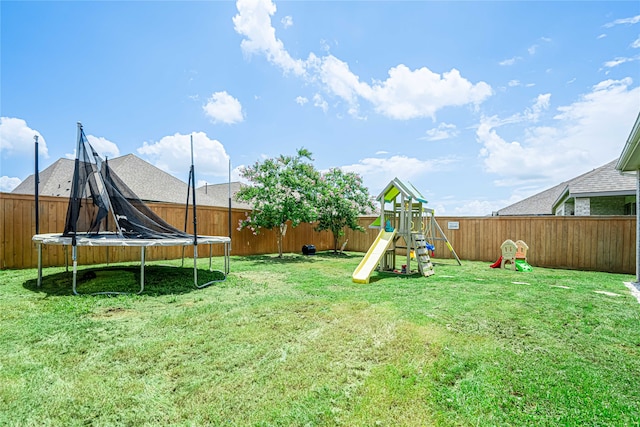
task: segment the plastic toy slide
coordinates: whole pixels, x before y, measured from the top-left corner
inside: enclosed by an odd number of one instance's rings
[[[364,257],[352,275],[352,281],[356,283],[369,283],[370,277],[373,271],[376,267],[390,245],[393,242],[396,231],[386,231],[382,229]]]
[[[516,268],[518,271],[525,272],[529,272],[533,271],[533,270],[532,266],[527,263],[524,259],[516,259]]]
[[[490,268],[499,268],[501,267],[502,257],[501,255],[496,262],[490,265]]]

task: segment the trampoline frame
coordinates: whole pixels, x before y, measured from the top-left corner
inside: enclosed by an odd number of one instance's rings
[[[195,287],[201,289],[214,283],[224,281],[229,273],[230,269],[229,262],[231,238],[222,236],[197,236],[197,244],[209,245],[209,272],[217,271],[223,274],[223,279],[210,281],[202,284],[198,284],[197,266],[198,254],[198,249],[193,237],[157,239],[124,239],[117,236],[117,234],[81,235],[76,235],[76,245],[72,245],[72,237],[65,237],[60,234],[53,233],[49,234],[35,234],[32,239],[37,245],[38,267],[37,287],[41,287],[42,281],[42,245],[63,245],[65,250],[65,262],[68,272],[68,259],[67,255],[68,246],[72,247],[73,276],[72,281],[72,290],[74,295],[83,295],[77,291],[77,247],[81,246],[94,247],[140,247],[141,251],[140,280],[140,290],[135,294],[141,294],[144,290],[145,252],[147,247],[180,246],[194,246],[193,266],[194,274],[193,278]],[[212,269],[212,251],[213,244],[224,244],[224,271]],[[91,295],[104,294],[124,294],[123,292],[106,291],[91,294]]]

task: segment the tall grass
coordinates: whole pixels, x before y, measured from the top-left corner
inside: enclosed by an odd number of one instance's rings
[[[353,284],[350,276],[363,255],[336,256],[323,253],[307,257],[290,254],[281,260],[270,256],[232,257],[231,273],[227,280],[201,290],[193,289],[191,269],[148,264],[143,295],[72,297],[69,274],[62,269],[46,269],[42,288],[35,287],[36,270],[0,271],[0,425],[225,425],[236,426],[509,425],[520,426],[637,425],[640,418],[640,306],[623,285],[631,276],[534,268],[532,274],[490,269],[486,263],[463,262],[463,266],[437,264],[435,276],[402,278],[376,272],[370,285]],[[79,291],[110,289],[137,291],[139,267],[86,268],[79,275]],[[204,259],[198,275],[204,280],[211,277]]]

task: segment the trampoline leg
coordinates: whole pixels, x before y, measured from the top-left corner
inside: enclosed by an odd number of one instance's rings
[[[198,258],[197,245],[194,245],[194,252],[193,256],[194,262],[194,284],[198,289],[197,270],[197,260]]]
[[[230,248],[229,243],[225,243],[224,246],[224,274],[228,276],[230,269],[229,264]]]
[[[223,274],[223,279],[213,280],[205,283],[201,285],[198,284],[197,267],[197,258],[198,260],[197,246],[194,245],[194,286],[199,289],[206,287],[214,283],[219,282],[225,281],[228,273],[228,256],[225,256],[225,271],[215,270],[212,269],[212,245],[210,244],[209,272],[218,272]],[[227,245],[225,242],[225,255],[227,252]]]
[[[79,295],[77,291],[76,292],[77,278],[77,250],[76,246],[72,246],[72,253],[73,271],[72,286],[72,290],[74,295]]]
[[[37,288],[41,287],[42,281],[42,244],[38,242],[38,271]]]
[[[136,294],[140,294],[143,292],[144,288],[144,284],[145,260],[145,247],[141,245],[141,273],[140,271],[141,283],[140,281],[141,286],[140,291]]]

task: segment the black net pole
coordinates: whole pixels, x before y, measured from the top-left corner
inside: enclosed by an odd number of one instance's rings
[[[187,197],[185,207],[185,212],[184,229],[185,233],[187,232],[188,214],[191,185],[191,177],[192,179],[191,168],[189,172],[188,182],[187,193]]]
[[[228,182],[229,180],[228,189],[228,228],[229,238],[233,237],[232,236],[232,210],[231,189],[231,161],[229,158],[229,177]]]
[[[194,246],[197,246],[197,225],[196,202],[196,195],[194,162],[193,149],[193,135],[191,135],[191,167],[190,171],[192,188],[192,193],[193,215],[194,241]]]
[[[193,164],[191,167],[191,173],[192,191],[193,219],[194,245],[197,245],[197,225],[196,202],[195,179],[195,174]]]
[[[38,136],[36,135],[34,136],[35,142],[35,176],[34,174],[35,183],[35,234],[39,234],[39,172],[38,157],[39,159],[38,150],[39,152]]]

